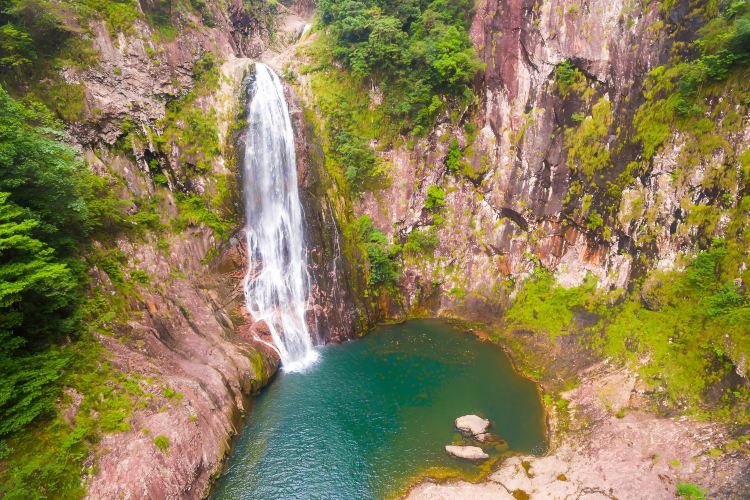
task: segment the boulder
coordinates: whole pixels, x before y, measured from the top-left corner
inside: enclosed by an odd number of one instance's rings
[[[487,430],[490,425],[490,421],[475,415],[466,415],[455,419],[455,426],[462,434],[476,438],[483,442],[487,436]]]
[[[483,461],[488,459],[489,455],[484,452],[481,448],[474,446],[466,446],[446,445],[445,448],[446,452],[450,455],[459,458],[474,461]]]

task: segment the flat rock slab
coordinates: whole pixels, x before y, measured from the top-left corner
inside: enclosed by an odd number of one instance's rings
[[[474,446],[466,446],[446,445],[445,448],[446,452],[450,455],[459,458],[474,461],[483,461],[488,459],[489,455],[484,452],[481,448]]]
[[[454,423],[456,428],[464,434],[476,437],[486,434],[486,432],[490,425],[490,421],[475,415],[465,415],[456,419]]]

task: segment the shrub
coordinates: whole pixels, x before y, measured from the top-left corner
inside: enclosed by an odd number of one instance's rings
[[[448,152],[446,158],[446,166],[449,172],[454,173],[454,174],[459,172],[461,164],[462,154],[457,141],[456,138],[452,138],[450,144]]]
[[[579,287],[567,289],[557,285],[553,274],[541,267],[537,267],[523,285],[510,309],[506,313],[505,320],[510,328],[526,329],[548,334],[552,338],[570,333],[573,327],[574,313],[579,310],[592,310],[596,305],[596,278],[591,275],[587,276],[583,285]]]
[[[437,185],[433,185],[428,188],[425,203],[425,208],[432,211],[436,212],[443,208],[445,204],[445,192],[442,187]]]
[[[170,440],[166,436],[162,435],[157,435],[153,440],[154,445],[160,450],[165,453],[171,444]]]
[[[612,164],[608,146],[609,130],[613,121],[613,114],[610,102],[602,97],[592,108],[592,115],[585,118],[577,127],[566,130],[565,135],[565,144],[568,156],[568,164],[571,169],[580,171],[589,179],[593,178],[594,174],[607,168]]]
[[[558,92],[564,97],[566,97],[573,91],[580,92],[585,89],[586,83],[586,77],[574,63],[568,60],[559,63],[555,69],[555,81],[557,85]]]
[[[404,251],[414,255],[422,254],[427,255],[432,255],[435,249],[440,243],[437,232],[433,226],[424,230],[415,227],[408,235],[406,243],[402,246]]]
[[[468,33],[473,3],[468,0],[458,0],[452,3],[436,0],[431,2],[402,4],[379,0],[370,2],[356,1],[323,0],[319,3],[322,22],[330,26],[333,37],[332,53],[356,76],[370,78],[378,82],[385,91],[385,107],[391,115],[403,121],[404,129],[422,133],[431,126],[437,114],[446,107],[448,100],[465,104],[471,101],[471,83],[474,75],[481,67],[474,52]]]
[[[746,2],[736,2],[726,7],[724,16],[717,16],[710,20],[700,31],[701,36],[694,44],[701,54],[698,58],[682,66],[682,74],[678,83],[678,93],[673,106],[679,115],[684,116],[694,114],[699,109],[693,104],[701,87],[706,83],[723,81],[735,67],[746,66],[750,59],[750,8]]]
[[[602,216],[594,209],[590,214],[588,219],[587,226],[588,230],[594,231],[604,225],[604,220]]]
[[[354,224],[356,233],[359,240],[364,243],[369,264],[369,274],[368,283],[371,288],[377,288],[381,286],[393,286],[400,277],[400,272],[396,257],[401,248],[397,245],[391,245],[384,234],[375,228],[370,217],[365,215],[356,220]]]
[[[689,483],[680,483],[676,485],[676,491],[679,496],[686,499],[693,500],[705,500],[706,496],[702,489],[696,485]]]

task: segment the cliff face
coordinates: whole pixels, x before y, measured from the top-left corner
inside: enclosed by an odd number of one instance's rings
[[[453,125],[446,119],[413,147],[396,147],[381,153],[390,164],[390,184],[357,200],[344,199],[326,169],[326,159],[307,111],[315,108],[304,84],[287,93],[297,139],[298,174],[307,228],[313,286],[309,322],[320,343],[350,338],[380,313],[361,306],[362,275],[344,248],[341,214],[351,205],[356,215],[369,214],[381,231],[401,242],[415,229],[436,225],[440,241],[432,258],[408,257],[404,262],[398,300],[379,303],[391,318],[420,313],[493,321],[500,317],[517,285],[539,263],[552,270],[560,283],[572,287],[592,273],[603,287],[623,287],[650,268],[670,268],[699,240],[723,233],[727,218],[720,212],[715,228],[702,226],[689,217],[723,196],[706,185],[716,164],[733,163],[732,153],[750,146],[747,103],[727,109],[716,99],[707,112],[721,122],[733,110],[742,125],[723,135],[726,146],[711,149],[684,168],[692,137],[676,129],[655,155],[647,155],[632,139],[649,72],[668,62],[674,44],[688,39],[701,20],[689,14],[687,2],[678,2],[667,16],[655,3],[504,0],[479,0],[470,33],[485,68],[474,82],[479,104]],[[137,380],[140,394],[125,432],[105,434],[86,464],[91,498],[196,497],[205,494],[252,395],[271,378],[278,360],[253,339],[263,331],[244,312],[241,284],[245,266],[237,174],[243,114],[241,84],[254,58],[275,59],[278,73],[293,54],[281,54],[315,4],[300,2],[298,15],[277,33],[275,50],[269,50],[268,11],[249,12],[242,0],[206,3],[209,14],[182,13],[177,16],[178,36],[166,36],[139,18],[129,31],[115,33],[102,22],[92,21],[92,38],[100,61],[89,69],[66,69],[65,80],[84,85],[87,118],[70,125],[69,134],[95,171],[108,179],[133,214],[144,213],[145,233],[96,244],[94,251],[115,257],[126,276],[147,275],[126,291],[113,278],[111,259],[92,268],[93,290],[120,308],[99,339],[117,370]],[[430,186],[446,189],[441,223],[435,225],[435,213],[425,207]],[[445,162],[454,136],[464,159],[457,172],[450,172]],[[725,192],[738,196],[738,181],[729,179]],[[565,63],[571,78],[561,81],[559,68]],[[144,0],[139,9],[147,11],[154,6]]]
[[[86,118],[69,126],[70,137],[97,173],[105,177],[132,214],[144,214],[144,229],[137,234],[95,244],[93,254],[106,256],[103,263],[94,258],[91,293],[102,295],[116,315],[98,338],[114,368],[129,380],[135,380],[140,394],[126,420],[128,431],[104,434],[85,464],[88,495],[92,498],[198,498],[206,495],[212,479],[220,470],[232,436],[238,431],[252,395],[267,383],[279,365],[274,353],[255,340],[259,330],[246,313],[241,285],[246,266],[238,173],[242,159],[245,89],[242,83],[252,65],[268,47],[270,13],[260,9],[252,15],[240,0],[222,4],[209,3],[203,17],[183,12],[171,21],[181,30],[178,36],[166,37],[142,19],[137,19],[129,31],[113,34],[103,22],[92,21],[93,43],[100,61],[91,68],[66,70],[65,79],[84,85]],[[315,163],[315,143],[307,139],[305,119],[290,93],[299,153],[299,178],[308,230],[313,290],[309,320],[321,343],[349,338],[354,332],[353,302],[345,283],[346,266],[337,250],[340,236],[321,185],[320,163]],[[111,276],[124,273],[127,286]],[[112,271],[112,256],[121,272]],[[140,7],[146,13],[151,6],[145,2]],[[75,418],[75,402],[68,411]]]
[[[730,229],[745,220],[736,211],[747,192],[740,155],[748,149],[750,111],[746,103],[746,86],[732,80],[711,86],[693,123],[662,119],[654,104],[664,90],[662,77],[680,56],[696,57],[685,52],[708,19],[700,3],[677,2],[668,8],[658,3],[496,0],[479,0],[470,30],[474,46],[485,67],[473,82],[479,104],[452,117],[442,117],[427,137],[408,145],[372,144],[389,166],[389,183],[353,202],[355,216],[366,215],[395,243],[406,243],[411,233],[429,228],[437,232],[438,246],[428,255],[400,254],[401,273],[394,299],[377,304],[386,316],[399,319],[412,315],[439,315],[502,325],[503,313],[532,271],[540,265],[552,272],[555,282],[567,288],[581,285],[589,274],[595,276],[600,290],[629,289],[654,270],[679,270],[714,238],[735,237]],[[543,386],[555,395],[568,375],[583,382],[596,378],[584,370],[597,356],[589,347],[606,334],[596,329],[593,341],[579,332],[574,322],[560,335],[519,331],[501,333],[501,339],[521,352],[535,345]],[[691,433],[696,424],[690,420],[683,438],[692,448],[682,459],[706,462],[694,470],[680,469],[679,480],[696,481],[718,495],[739,495],[736,484],[746,484],[747,471],[741,454],[707,458],[707,442],[720,449],[731,434],[746,432],[739,427],[730,431],[720,425],[700,437]],[[633,455],[629,444],[606,442],[624,415],[593,416],[563,393],[571,420],[580,419],[580,430],[553,444],[550,457],[569,444],[579,457],[604,452],[591,462],[607,468],[605,455]],[[653,403],[664,396],[664,387],[651,386],[667,369],[655,366],[647,375],[639,374],[637,387],[623,390],[624,408],[643,412],[641,423],[625,425],[641,440],[650,441],[660,426],[677,426],[685,405],[665,403],[664,419],[653,416]],[[747,387],[747,349],[740,338],[722,330],[720,356],[738,387]],[[605,473],[609,478],[586,479],[587,487],[612,486],[606,495],[638,495],[636,484]],[[652,493],[674,490],[676,478],[656,473]],[[506,494],[515,490],[503,479],[496,490],[467,489],[463,494]],[[428,485],[420,495],[461,494],[450,484],[441,489]],[[656,470],[645,455],[629,470]],[[672,336],[672,326],[654,327],[654,336]],[[436,205],[432,198],[438,185],[445,201]],[[523,491],[551,495],[550,491],[516,486]],[[657,308],[641,295],[643,309]],[[586,311],[580,325],[592,326]],[[590,437],[608,425],[600,440]],[[461,163],[454,162],[456,146],[460,151]],[[685,351],[669,351],[679,360]],[[519,469],[524,482],[532,475]]]
[[[248,408],[249,396],[259,390],[275,371],[277,360],[253,344],[251,336],[243,334],[244,312],[241,284],[244,263],[231,248],[217,252],[222,244],[215,231],[194,219],[175,227],[173,221],[180,217],[178,197],[216,193],[217,180],[232,175],[228,148],[213,156],[201,173],[193,167],[195,153],[184,153],[185,145],[176,140],[162,147],[154,143],[165,136],[168,102],[177,100],[205,82],[194,81],[194,68],[201,56],[208,53],[223,63],[218,71],[224,81],[214,90],[202,93],[190,106],[213,115],[221,144],[229,144],[228,128],[240,104],[238,89],[249,60],[245,55],[257,55],[265,45],[265,26],[242,13],[242,2],[214,10],[215,27],[207,28],[197,19],[184,19],[191,26],[172,41],[160,40],[149,25],[136,20],[133,33],[112,35],[103,24],[96,26],[94,44],[100,55],[100,64],[72,76],[84,85],[91,119],[74,125],[70,132],[96,171],[118,182],[122,198],[130,202],[135,211],[150,203],[165,228],[137,239],[121,238],[114,243],[126,269],[140,269],[149,279],[130,294],[120,320],[113,321],[113,335],[99,337],[116,369],[141,381],[142,397],[129,419],[129,432],[104,434],[91,461],[95,471],[88,481],[88,495],[93,498],[184,498],[205,495],[212,476],[219,471],[230,441]],[[121,294],[104,271],[95,267],[93,286],[106,294]],[[118,141],[128,134],[124,122],[139,135],[118,149]],[[164,450],[156,445],[158,436],[166,438]],[[213,266],[205,263],[218,253]]]
[[[369,325],[358,313],[361,308],[360,299],[350,285],[352,276],[356,271],[349,260],[344,257],[341,231],[332,202],[327,192],[331,181],[326,174],[324,154],[313,126],[305,117],[298,98],[292,89],[288,89],[287,97],[296,137],[299,179],[303,209],[305,215],[309,253],[308,258],[309,270],[313,279],[311,294],[312,307],[309,313],[310,330],[316,334],[318,343],[339,342],[350,339],[357,334],[361,334]]]
[[[723,133],[727,145],[703,156],[684,157],[686,135],[675,129],[657,155],[646,155],[636,139],[636,114],[643,103],[649,72],[668,63],[674,46],[692,38],[703,20],[680,2],[665,15],[659,5],[607,2],[485,0],[478,2],[470,33],[485,68],[474,83],[481,102],[473,116],[464,116],[462,129],[444,121],[413,149],[397,148],[383,154],[392,165],[391,184],[374,194],[365,194],[354,211],[371,215],[379,229],[403,241],[412,230],[433,224],[433,215],[425,207],[428,187],[441,184],[446,194],[436,258],[407,262],[400,285],[404,293],[403,310],[425,306],[434,313],[482,319],[497,317],[516,285],[539,263],[554,272],[558,282],[568,287],[580,284],[589,272],[598,278],[601,288],[627,288],[630,280],[653,268],[672,269],[680,252],[690,252],[706,229],[688,220],[690,213],[717,201],[716,194],[705,186],[706,172],[747,146],[746,128]],[[450,174],[446,165],[450,139],[455,137],[465,159],[459,173]],[[561,81],[561,65],[576,74],[569,82]],[[707,114],[720,122],[724,114],[711,106]],[[747,121],[746,107],[739,106],[742,124]],[[740,186],[733,180],[727,190],[736,194]],[[729,161],[729,170],[741,168]],[[721,224],[712,235],[721,235]]]

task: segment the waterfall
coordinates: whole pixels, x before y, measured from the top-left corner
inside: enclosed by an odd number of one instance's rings
[[[268,326],[285,371],[301,371],[318,358],[305,320],[310,280],[307,270],[307,254],[305,246],[303,221],[297,183],[296,160],[294,136],[283,87],[277,75],[264,64],[256,63],[254,83],[250,90],[252,97],[247,114],[248,127],[243,168],[248,268],[244,283],[246,307],[256,321],[263,320]]]

